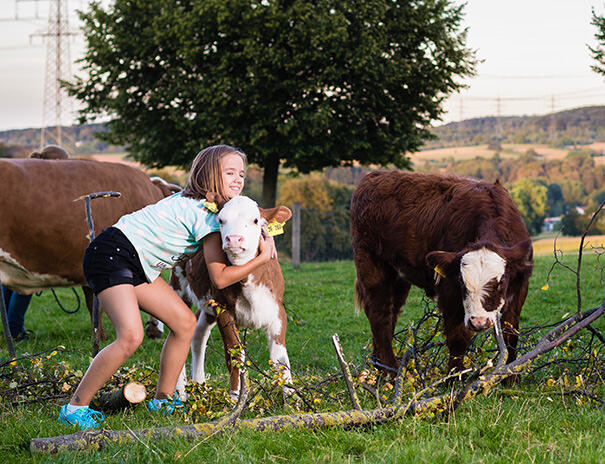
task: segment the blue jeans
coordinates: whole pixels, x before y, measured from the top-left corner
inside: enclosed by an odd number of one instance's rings
[[[15,337],[21,333],[25,332],[24,323],[25,314],[29,305],[32,295],[24,295],[2,286],[2,292],[8,317],[9,327],[12,337]]]

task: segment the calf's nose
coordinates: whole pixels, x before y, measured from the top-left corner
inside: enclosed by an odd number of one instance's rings
[[[226,237],[226,243],[228,247],[241,246],[242,246],[244,241],[244,237],[241,235],[230,235]]]
[[[484,330],[490,328],[492,325],[492,320],[486,317],[470,317],[469,322],[470,325],[472,329],[477,330]]]

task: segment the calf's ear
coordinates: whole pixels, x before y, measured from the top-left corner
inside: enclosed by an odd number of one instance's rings
[[[425,261],[429,267],[435,271],[437,275],[445,278],[454,273],[453,265],[457,258],[457,254],[452,252],[439,251],[435,251],[427,254],[425,258]]]
[[[274,220],[280,223],[284,223],[291,218],[292,214],[291,210],[285,206],[277,206],[277,207],[266,209],[259,208],[262,216],[264,218],[269,222]]]
[[[527,239],[516,244],[509,248],[505,249],[503,253],[508,262],[515,263],[518,265],[525,267],[529,267],[533,266],[533,250],[532,243],[531,239]]]

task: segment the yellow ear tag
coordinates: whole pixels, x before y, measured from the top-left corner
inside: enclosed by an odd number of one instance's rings
[[[215,202],[204,201],[203,206],[208,210],[213,213],[218,213],[218,208]]]
[[[284,232],[284,224],[286,223],[281,223],[274,220],[267,225],[267,231],[269,236],[273,236],[283,234]]]
[[[444,278],[446,278],[446,276],[444,272],[439,266],[440,265],[436,265],[434,268],[434,271],[440,276]]]

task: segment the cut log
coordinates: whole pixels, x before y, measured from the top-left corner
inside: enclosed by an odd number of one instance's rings
[[[123,409],[132,405],[140,403],[145,400],[147,394],[145,386],[138,382],[130,382],[120,388],[117,388],[108,392],[102,393],[99,397],[97,401],[99,409],[106,411]]]

